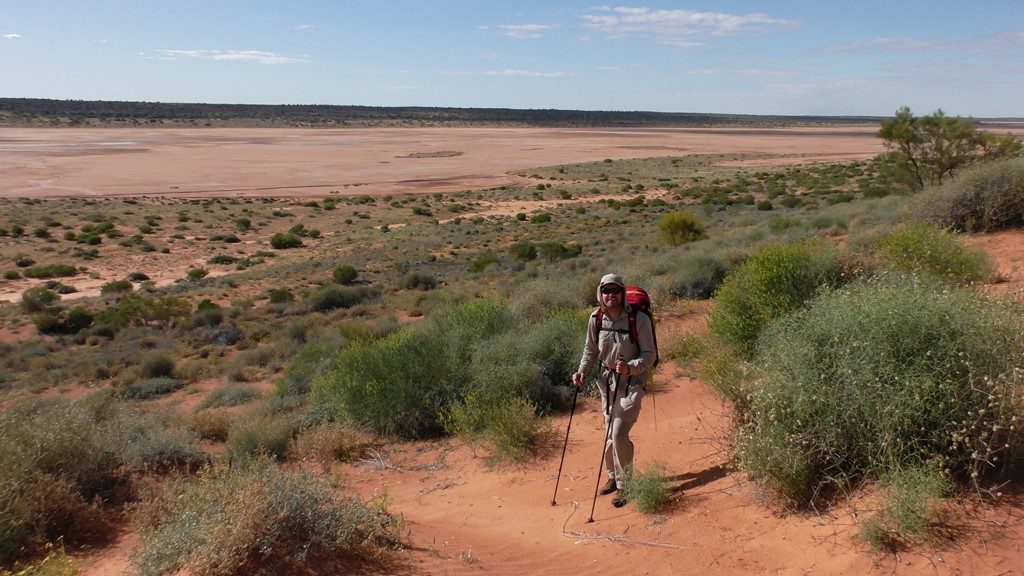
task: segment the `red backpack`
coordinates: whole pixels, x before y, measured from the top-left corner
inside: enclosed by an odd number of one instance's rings
[[[625,286],[625,299],[630,308],[629,319],[629,334],[632,342],[638,345],[638,334],[636,324],[636,313],[643,312],[651,321],[655,352],[655,358],[653,367],[657,366],[660,360],[659,356],[654,317],[651,311],[651,300],[649,295],[642,287],[635,285]],[[595,331],[595,343],[598,339],[604,316],[603,310],[599,309],[596,314]]]

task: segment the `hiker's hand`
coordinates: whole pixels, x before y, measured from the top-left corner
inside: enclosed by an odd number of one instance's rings
[[[615,367],[615,371],[620,374],[629,375],[630,371],[630,367],[628,363],[621,359],[616,361]]]
[[[584,374],[581,372],[577,372],[573,374],[572,379],[573,384],[578,390],[582,390],[584,379]]]

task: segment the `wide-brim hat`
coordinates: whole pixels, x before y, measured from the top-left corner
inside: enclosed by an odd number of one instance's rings
[[[599,284],[599,288],[603,287],[607,285],[616,285],[622,288],[626,288],[625,287],[624,279],[620,275],[614,274],[605,274],[601,279]]]

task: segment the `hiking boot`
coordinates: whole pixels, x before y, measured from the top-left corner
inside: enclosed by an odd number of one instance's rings
[[[620,495],[612,500],[612,505],[616,508],[620,508],[626,505],[628,501],[624,495]]]
[[[602,495],[607,495],[616,492],[618,489],[616,483],[614,479],[609,479],[604,486],[600,489],[599,494]]]

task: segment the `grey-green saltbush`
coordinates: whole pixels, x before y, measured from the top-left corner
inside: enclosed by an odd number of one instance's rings
[[[711,297],[726,276],[727,268],[721,260],[712,256],[700,255],[694,255],[684,259],[669,272],[670,279],[668,289],[669,293],[678,297],[694,299],[706,299]]]
[[[740,443],[741,465],[786,501],[805,505],[865,475],[880,477],[900,468],[934,461],[951,477],[971,482],[1011,461],[1021,453],[1020,434],[1013,422],[1020,419],[1021,362],[1024,346],[1019,313],[978,294],[911,277],[883,276],[823,295],[807,309],[773,323],[759,341],[757,360],[764,374],[751,390]]]
[[[972,232],[985,232],[1004,228],[1024,226],[1024,157],[1004,161],[981,164],[963,172],[930,194],[927,211],[935,221],[958,230]]]
[[[709,320],[709,327],[714,334],[746,355],[751,355],[760,332],[770,321],[797,310],[816,295],[820,288],[838,285],[842,279],[839,259],[831,247],[823,243],[806,241],[794,244],[768,245],[757,250],[725,280],[715,298],[715,305]]]

